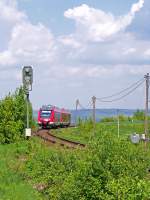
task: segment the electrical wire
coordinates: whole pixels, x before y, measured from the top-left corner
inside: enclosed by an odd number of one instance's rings
[[[79,100],[78,105],[81,109],[86,109],[80,102]]]
[[[84,107],[79,101],[78,105],[79,105],[81,109],[89,109],[87,107],[91,106],[90,107],[92,106],[92,102],[90,100],[89,103]]]
[[[85,106],[88,107],[92,107],[93,103],[92,105],[92,101],[88,101],[90,102]]]
[[[97,100],[100,102],[111,102],[118,101],[124,98],[129,95],[133,92],[141,85],[142,85],[142,83],[146,80],[142,78],[143,79],[141,79],[134,83],[130,86],[124,89],[119,92],[116,93],[109,96],[107,96],[99,98],[96,97],[96,101]],[[81,109],[87,109],[88,106],[92,107],[93,104],[92,101],[89,101],[89,102],[85,108],[79,101],[78,103],[78,107],[79,105]],[[123,94],[121,93],[125,93],[125,94],[119,97],[109,100],[105,100],[103,99],[107,99]],[[124,92],[129,91],[126,93]],[[149,100],[148,102],[150,102]]]
[[[137,87],[135,87],[131,90],[122,96],[111,100],[102,100],[102,98],[95,98],[100,102],[111,102],[118,101],[122,99],[130,94],[134,91],[141,85],[142,85],[145,80],[144,80],[137,85],[135,86]]]
[[[120,95],[121,94],[130,89],[136,85],[140,82],[143,81],[143,78],[138,81],[134,83],[130,86],[129,87],[124,89],[119,92],[112,94],[112,95],[99,98],[96,99],[101,100],[109,98]]]
[[[86,109],[84,106],[79,103],[78,105],[79,105],[81,109]]]

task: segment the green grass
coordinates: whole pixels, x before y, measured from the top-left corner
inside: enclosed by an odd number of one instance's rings
[[[51,129],[50,131],[52,134],[57,136],[61,138],[67,139],[73,141],[79,142],[81,143],[85,143],[87,142],[86,137],[83,136],[85,136],[80,130],[80,128],[76,127],[72,127],[74,128],[69,128],[55,129]]]
[[[66,149],[56,145],[52,146],[46,146],[37,138],[33,138],[28,141],[20,141],[20,143],[5,145],[0,145],[0,200],[28,200],[33,199],[38,200],[43,199],[47,200],[49,199],[56,200],[99,199],[99,195],[104,199],[116,199],[116,192],[120,191],[121,195],[126,194],[130,194],[127,199],[140,199],[146,200],[150,195],[150,183],[149,174],[147,174],[150,164],[149,158],[150,150],[149,144],[146,152],[142,142],[138,145],[134,145],[127,141],[127,136],[134,132],[142,133],[144,129],[143,124],[138,123],[122,122],[120,125],[120,139],[117,138],[117,123],[97,123],[95,132],[94,133],[92,123],[88,122],[89,123],[81,123],[79,127],[75,128],[68,128],[52,130],[52,133],[65,138],[89,144],[87,148],[74,150]],[[37,190],[40,185],[44,185],[45,188],[38,192]],[[117,198],[121,200],[125,198],[124,197]],[[135,196],[137,195],[141,196],[139,198]]]
[[[121,135],[120,139],[113,137],[113,128],[112,124],[106,132],[105,127],[105,123],[103,126],[97,127],[95,132],[96,136],[92,137],[87,148],[80,150],[71,150],[55,147],[57,148],[51,148],[34,143],[31,143],[28,149],[30,151],[27,162],[24,167],[24,177],[29,177],[33,185],[40,183],[46,186],[42,193],[46,199],[57,200],[86,200],[88,199],[93,200],[97,199],[106,200],[136,199],[143,200],[149,199],[150,195],[150,184],[148,170],[150,165],[149,156],[150,152],[149,145],[147,151],[145,151],[143,142],[138,145],[134,145],[125,139],[124,135]],[[87,123],[86,127],[80,127],[82,133],[86,135],[92,134],[90,131],[86,132],[91,125]],[[69,131],[75,129],[67,129]],[[130,127],[131,130],[134,127]]]
[[[100,137],[100,135],[107,133],[111,133],[114,137],[118,137],[118,127],[117,123],[113,122],[97,123],[96,126],[95,131],[94,131],[92,123],[85,123],[84,122],[77,127],[60,129],[54,129],[50,130],[52,134],[53,134],[62,138],[75,141],[80,142],[85,144],[89,142],[89,141],[93,135],[98,138]],[[119,136],[122,137],[126,138],[131,134],[135,132],[140,134],[144,133],[144,125],[142,122],[140,123],[125,122],[121,122],[120,125],[120,127]]]
[[[50,156],[61,155],[64,151],[70,154],[70,150],[61,148],[60,146],[55,145],[55,147],[46,145],[38,138],[32,138],[27,141],[21,141],[15,144],[0,145],[0,200],[40,200],[47,199],[45,195],[38,191],[39,186],[45,184],[45,177],[47,176],[46,172],[46,168],[43,162],[39,164],[39,162],[43,158],[45,163]],[[31,168],[27,163],[32,161],[32,158],[34,162]]]
[[[32,199],[38,200],[42,199],[37,191],[33,189],[32,185],[26,180],[25,181],[22,175],[20,175],[19,171],[22,167],[23,166],[26,159],[27,143],[28,142],[22,142],[18,145],[19,144],[1,145],[0,146],[0,200],[34,200]]]

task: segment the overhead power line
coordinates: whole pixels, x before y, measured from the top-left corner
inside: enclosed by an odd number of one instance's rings
[[[89,103],[85,106],[83,106],[78,99],[78,105],[80,109],[87,109],[91,107],[92,107],[92,102],[90,100]]]
[[[141,79],[138,81],[134,83],[130,86],[120,91],[109,96],[101,97],[102,98],[98,98],[96,99],[101,100],[114,97],[119,95],[123,93],[132,88],[145,79],[142,79],[144,78]]]
[[[130,94],[134,91],[141,85],[142,85],[145,80],[141,79],[143,80],[139,83],[139,80],[138,83],[140,84],[135,85],[137,86],[131,89],[133,90],[131,90],[125,94],[120,97],[110,100],[101,100],[105,98],[98,98],[96,99],[100,102],[113,102],[118,101],[122,99]],[[125,91],[125,90],[124,89],[124,91]]]
[[[118,101],[124,98],[129,95],[137,89],[145,80],[145,78],[143,78],[139,80],[128,87],[118,92],[111,95],[99,98],[96,97],[96,101],[97,100],[100,102],[113,102]],[[90,102],[85,106],[82,105],[78,99],[76,102],[76,109],[77,111],[78,107],[81,109],[88,109],[90,106],[90,109],[93,105],[93,102],[92,101],[88,101]],[[150,81],[148,81],[149,83],[150,86]],[[148,102],[150,102],[149,99]]]
[[[88,104],[88,105],[84,107],[81,103],[79,103],[79,107],[82,109],[87,109],[87,107],[91,104]]]
[[[93,104],[92,101],[88,101],[90,102],[86,105],[86,107],[90,107],[91,108]]]
[[[81,109],[86,109],[83,105],[82,106],[80,102],[79,105]]]

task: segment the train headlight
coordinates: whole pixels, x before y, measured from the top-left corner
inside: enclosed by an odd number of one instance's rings
[[[45,119],[42,121],[48,122],[49,120],[50,119]]]

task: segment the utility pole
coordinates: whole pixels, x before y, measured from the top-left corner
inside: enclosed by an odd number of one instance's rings
[[[145,122],[144,126],[145,132],[145,137],[148,138],[148,109],[149,95],[149,85],[150,77],[148,72],[144,77],[146,82],[146,91],[145,95],[146,93],[145,98]]]
[[[75,123],[77,126],[77,112],[79,104],[79,99],[77,99],[76,102],[76,109],[75,107],[76,111],[75,119]]]
[[[94,96],[92,97],[93,111],[93,127],[95,132],[95,128],[96,116],[95,110],[96,108],[96,97]]]
[[[78,109],[79,103],[79,99],[77,99],[76,102],[76,112]]]

